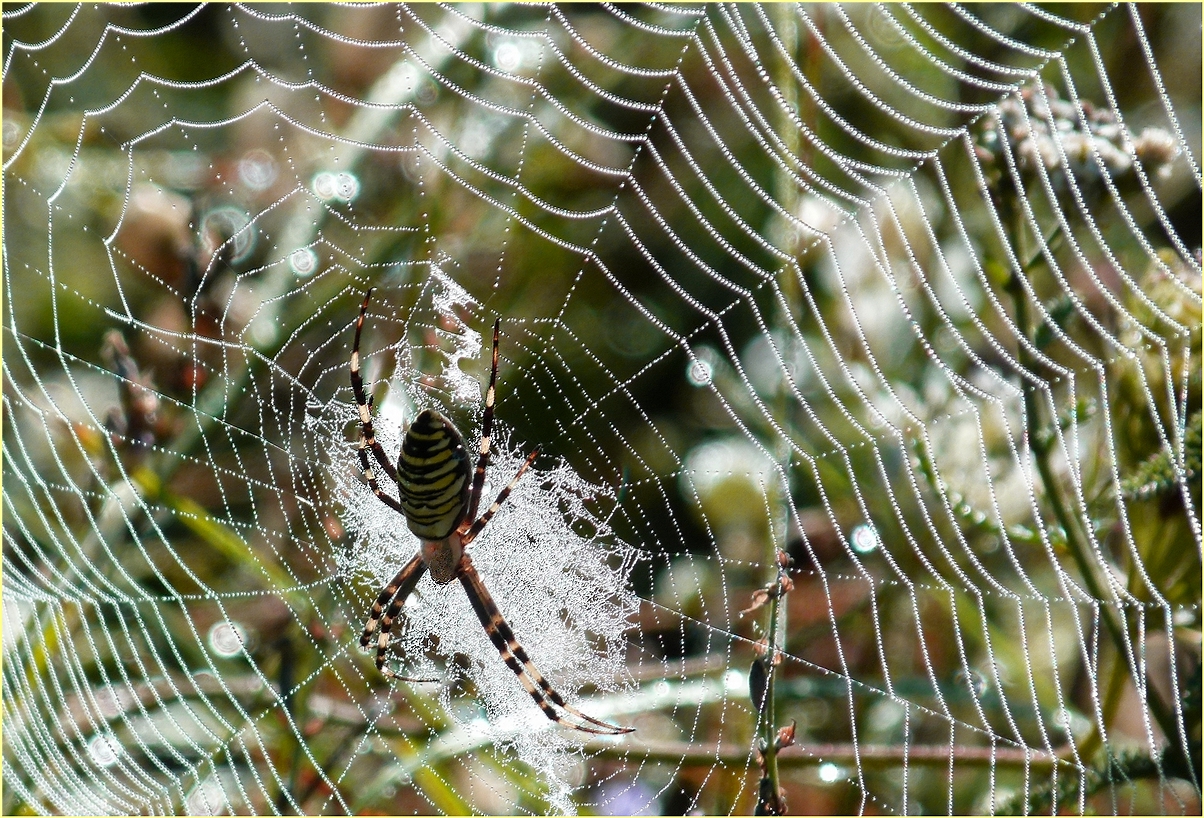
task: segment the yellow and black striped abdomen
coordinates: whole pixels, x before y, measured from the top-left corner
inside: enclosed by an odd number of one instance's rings
[[[412,532],[425,540],[440,540],[448,536],[461,521],[466,511],[471,470],[460,433],[451,422],[435,410],[427,409],[420,413],[406,432],[398,464],[400,502]]]

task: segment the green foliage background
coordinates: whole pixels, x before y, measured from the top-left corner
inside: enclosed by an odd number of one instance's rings
[[[713,698],[631,715],[639,731],[626,747],[590,746],[577,794],[582,809],[751,811],[758,805],[757,715],[744,691],[723,689],[724,672],[752,667],[771,606],[741,617],[754,591],[775,580],[778,548],[793,556],[768,727],[799,724],[776,773],[792,812],[1049,810],[1199,811],[1199,750],[1200,554],[1200,184],[1183,156],[1144,155],[1165,226],[1131,167],[1102,175],[1087,153],[1045,171],[1024,163],[1023,113],[1040,120],[1039,99],[1090,101],[1092,110],[1053,110],[1050,121],[1121,147],[1105,116],[1109,89],[1133,134],[1166,119],[1128,8],[1078,4],[1053,9],[1079,31],[1011,5],[970,9],[1030,53],[973,29],[947,7],[891,12],[923,48],[957,62],[938,36],[961,38],[963,69],[990,62],[1031,71],[1010,96],[937,70],[871,7],[806,6],[810,30],[793,7],[433,7],[263,6],[256,11],[154,4],[136,7],[42,6],[4,21],[4,352],[5,814],[60,809],[42,761],[85,770],[91,700],[155,797],[138,809],[186,810],[200,780],[251,776],[264,784],[244,810],[337,811],[330,775],[352,812],[546,811],[541,779],[494,747],[438,748],[448,720],[431,694],[401,685],[389,697],[353,644],[372,590],[335,567],[349,541],[302,419],[310,405],[345,395],[350,323],[366,286],[379,288],[371,349],[409,342],[416,369],[433,374],[449,348],[436,318],[407,323],[429,301],[431,272],[442,269],[481,305],[461,317],[481,331],[500,315],[506,339],[498,415],[512,432],[617,494],[616,535],[647,553],[632,582],[648,604],[632,627],[630,665],[636,684],[716,682]],[[1193,156],[1200,158],[1200,8],[1189,4],[1135,8]],[[202,750],[187,729],[157,745],[93,700],[116,684],[162,723],[187,703],[225,750]],[[577,75],[548,50],[512,78],[492,68],[507,33],[548,31]],[[386,78],[407,55],[398,38],[440,57],[399,98]],[[246,654],[214,664],[205,640],[225,620],[249,633]],[[307,195],[319,170],[352,175],[359,190],[351,203]],[[1065,577],[1110,600],[1109,575],[1132,602],[1069,605]],[[1135,682],[1122,636],[1142,640],[1152,695]],[[286,261],[296,247],[311,248],[319,273],[300,278]],[[848,32],[861,31],[911,88],[894,81]],[[424,386],[470,429],[475,409],[451,404],[434,376]],[[226,241],[250,214],[258,240],[246,252]],[[247,186],[248,160],[275,168],[269,185]],[[43,758],[28,737],[38,719],[54,726]],[[158,398],[152,417],[138,408],[137,380]],[[948,281],[965,285],[972,303],[955,311]],[[1027,768],[1016,746],[1057,753]],[[1018,477],[1023,451],[1039,521]],[[849,546],[868,522],[878,549]],[[458,37],[456,54],[429,46],[438,36]],[[590,51],[649,70],[625,72]]]

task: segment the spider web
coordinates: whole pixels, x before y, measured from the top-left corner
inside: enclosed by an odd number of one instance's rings
[[[1200,808],[1200,8],[1192,6],[862,5],[48,6],[4,8],[3,764],[5,813],[728,813],[1198,812]],[[373,598],[418,546],[401,519],[372,496],[357,471],[358,422],[348,375],[355,316],[366,289],[375,287],[361,349],[381,442],[392,453],[416,410],[434,406],[455,420],[471,449],[479,437],[492,324],[502,321],[494,456],[484,496],[487,504],[535,446],[542,454],[471,550],[482,577],[538,668],[575,708],[635,733],[601,738],[559,728],[542,716],[490,644],[459,586],[422,581],[407,604],[387,661],[414,682],[385,680],[357,642]]]

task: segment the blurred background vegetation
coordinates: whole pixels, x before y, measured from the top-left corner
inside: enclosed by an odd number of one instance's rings
[[[507,429],[616,495],[615,535],[644,553],[631,578],[644,604],[630,631],[629,692],[613,706],[638,732],[618,745],[592,741],[568,779],[581,812],[925,811],[1199,812],[1200,676],[1200,178],[1200,7],[1095,5],[938,7],[263,6],[6,7],[4,12],[4,811],[541,812],[552,807],[542,778],[497,747],[445,743],[449,720],[429,690],[383,684],[354,643],[374,588],[336,567],[354,541],[330,495],[332,464],[312,431],[336,400],[346,404],[351,322],[366,286],[377,286],[369,350],[408,349],[419,386],[470,429],[480,409],[457,404],[438,375],[449,354],[447,313],[431,306],[438,272],[474,299],[455,316],[482,333],[500,316],[505,335],[498,416]],[[1177,122],[1169,119],[1143,49],[1149,47]],[[763,743],[796,722],[779,753]],[[761,644],[774,622],[780,662]],[[484,380],[484,355],[463,367]],[[371,374],[393,377],[391,354]]]

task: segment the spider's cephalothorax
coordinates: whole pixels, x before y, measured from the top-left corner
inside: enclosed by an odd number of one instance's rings
[[[499,321],[494,324],[491,373],[486,397],[478,461],[469,484],[470,467],[461,434],[447,418],[431,408],[420,413],[406,430],[397,467],[393,466],[376,437],[360,371],[360,339],[372,289],[368,289],[356,323],[350,377],[361,423],[360,465],[365,478],[377,498],[404,517],[411,531],[421,539],[420,553],[413,557],[379,594],[361,637],[361,646],[368,647],[377,628],[376,667],[387,676],[398,677],[385,663],[392,625],[422,575],[429,570],[434,581],[443,584],[458,579],[493,645],[541,710],[554,722],[588,733],[617,734],[633,731],[594,719],[569,706],[532,663],[479,576],[466,549],[495,514],[539,452],[532,452],[513,478],[479,519],[477,515],[489,458],[498,361]],[[382,490],[376,478],[369,455],[397,487],[397,500]]]

